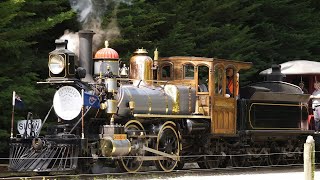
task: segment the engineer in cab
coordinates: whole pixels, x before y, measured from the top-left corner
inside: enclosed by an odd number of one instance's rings
[[[236,73],[236,79],[235,81],[237,82],[234,82],[234,74],[235,74],[233,69],[231,68],[227,68],[226,71],[226,93],[225,97],[238,97],[239,89],[239,75],[240,74]]]

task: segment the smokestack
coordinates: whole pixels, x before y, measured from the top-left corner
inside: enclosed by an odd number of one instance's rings
[[[96,34],[93,31],[89,30],[82,30],[80,31],[79,32],[79,62],[80,66],[84,68],[86,71],[86,77],[82,79],[83,81],[88,82],[93,82],[92,73],[93,69],[92,50],[92,39],[94,34]]]

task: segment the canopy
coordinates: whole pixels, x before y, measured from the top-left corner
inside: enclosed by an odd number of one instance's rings
[[[280,64],[281,66],[281,73],[288,75],[292,75],[313,74],[320,74],[320,62],[304,60],[293,60],[295,61],[290,61]],[[272,70],[270,68],[258,73],[261,75],[265,75],[270,74]]]

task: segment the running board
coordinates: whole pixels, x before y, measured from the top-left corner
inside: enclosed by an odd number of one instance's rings
[[[173,155],[159,151],[145,146],[143,146],[142,150],[143,150],[159,155],[175,160],[180,161],[180,156]],[[159,157],[158,160],[160,159]]]

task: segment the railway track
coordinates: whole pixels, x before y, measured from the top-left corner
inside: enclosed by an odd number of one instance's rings
[[[192,163],[191,164],[187,164],[185,169],[179,170],[175,170],[169,173],[165,173],[162,171],[158,171],[152,166],[136,173],[135,174],[127,173],[114,172],[93,174],[78,174],[74,173],[69,175],[61,174],[53,174],[49,176],[42,176],[35,173],[20,173],[0,172],[0,180],[13,180],[17,179],[24,180],[42,180],[44,179],[49,180],[76,179],[124,179],[167,179],[185,176],[213,176],[230,175],[234,175],[246,173],[253,173],[260,174],[258,173],[277,172],[298,172],[303,171],[303,164],[278,165],[276,166],[260,166],[238,167],[215,168],[213,169],[200,169],[196,164]]]

